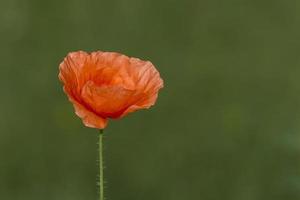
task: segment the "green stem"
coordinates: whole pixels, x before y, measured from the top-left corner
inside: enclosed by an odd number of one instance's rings
[[[103,138],[103,131],[101,128],[99,135],[99,139],[98,143],[99,147],[99,200],[104,200],[104,188],[103,171],[103,140],[102,142]]]

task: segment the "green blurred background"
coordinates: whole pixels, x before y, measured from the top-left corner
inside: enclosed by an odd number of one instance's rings
[[[106,196],[109,200],[300,200],[300,78],[300,2],[296,0],[147,0],[109,0],[105,1],[95,0],[0,0],[0,7],[0,170],[0,200],[95,200],[97,196],[96,179],[97,131],[83,126],[63,92],[57,77],[59,64],[68,52],[78,50],[91,51],[95,50],[114,51],[152,61],[157,67],[165,82],[165,88],[161,91],[156,106],[149,110],[136,112],[123,119],[110,122],[105,134]]]

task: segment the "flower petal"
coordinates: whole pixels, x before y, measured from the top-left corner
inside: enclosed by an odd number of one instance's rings
[[[124,55],[118,53],[112,52],[105,52],[97,51],[99,52],[95,52],[91,53],[91,59],[94,64],[98,70],[96,76],[94,76],[93,80],[96,84],[101,85],[101,84],[114,85],[123,85],[124,88],[130,89],[134,89],[135,85],[135,84],[128,69],[130,66],[130,58]]]
[[[133,95],[134,95],[135,91],[126,89],[120,85],[107,85],[99,86],[94,83],[95,82],[90,81],[83,87],[82,92],[82,98],[84,102],[97,112],[98,115],[104,116],[112,118],[117,118],[130,104],[130,100]]]
[[[136,80],[136,89],[139,94],[141,94],[135,96],[135,100],[132,101],[135,102],[131,105],[125,110],[124,111],[120,117],[122,117],[128,114],[128,113],[133,112],[137,110],[148,108],[155,104],[156,101],[158,96],[158,92],[162,87],[163,89],[163,81],[160,77],[160,76],[158,72],[150,61],[143,61],[139,59],[135,58],[131,58],[130,60],[132,69],[133,68],[137,68],[134,70],[136,71],[135,76]]]
[[[97,115],[93,112],[88,109],[83,105],[76,101],[73,97],[69,95],[66,88],[64,86],[64,90],[67,95],[70,102],[72,103],[75,110],[76,115],[81,118],[85,126],[93,128],[103,129],[107,126],[108,120],[105,118],[101,117]]]
[[[78,101],[80,96],[79,96],[83,83],[84,85],[84,80],[82,79],[83,69],[88,59],[89,55],[88,53],[81,51],[77,51],[79,52],[74,52],[70,53],[65,57],[64,61],[60,64],[59,69],[59,79],[63,82],[65,87],[69,89],[72,94],[72,96],[77,99]]]

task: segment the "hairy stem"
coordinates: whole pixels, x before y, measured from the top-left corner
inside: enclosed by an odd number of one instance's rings
[[[103,131],[101,128],[99,135],[99,139],[98,143],[99,147],[99,200],[104,200],[104,186],[103,169]]]

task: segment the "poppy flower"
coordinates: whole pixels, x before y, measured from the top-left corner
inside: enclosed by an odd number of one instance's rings
[[[128,114],[137,110],[148,108],[155,104],[158,95],[158,91],[163,87],[163,82],[158,71],[150,61],[144,61],[137,58],[130,57],[114,52],[104,52],[100,51],[89,53],[82,51],[68,53],[59,67],[59,79],[63,84],[64,91],[73,105],[76,113],[82,120],[85,125],[93,128],[104,129],[107,125],[109,119],[116,119],[121,118]]]

